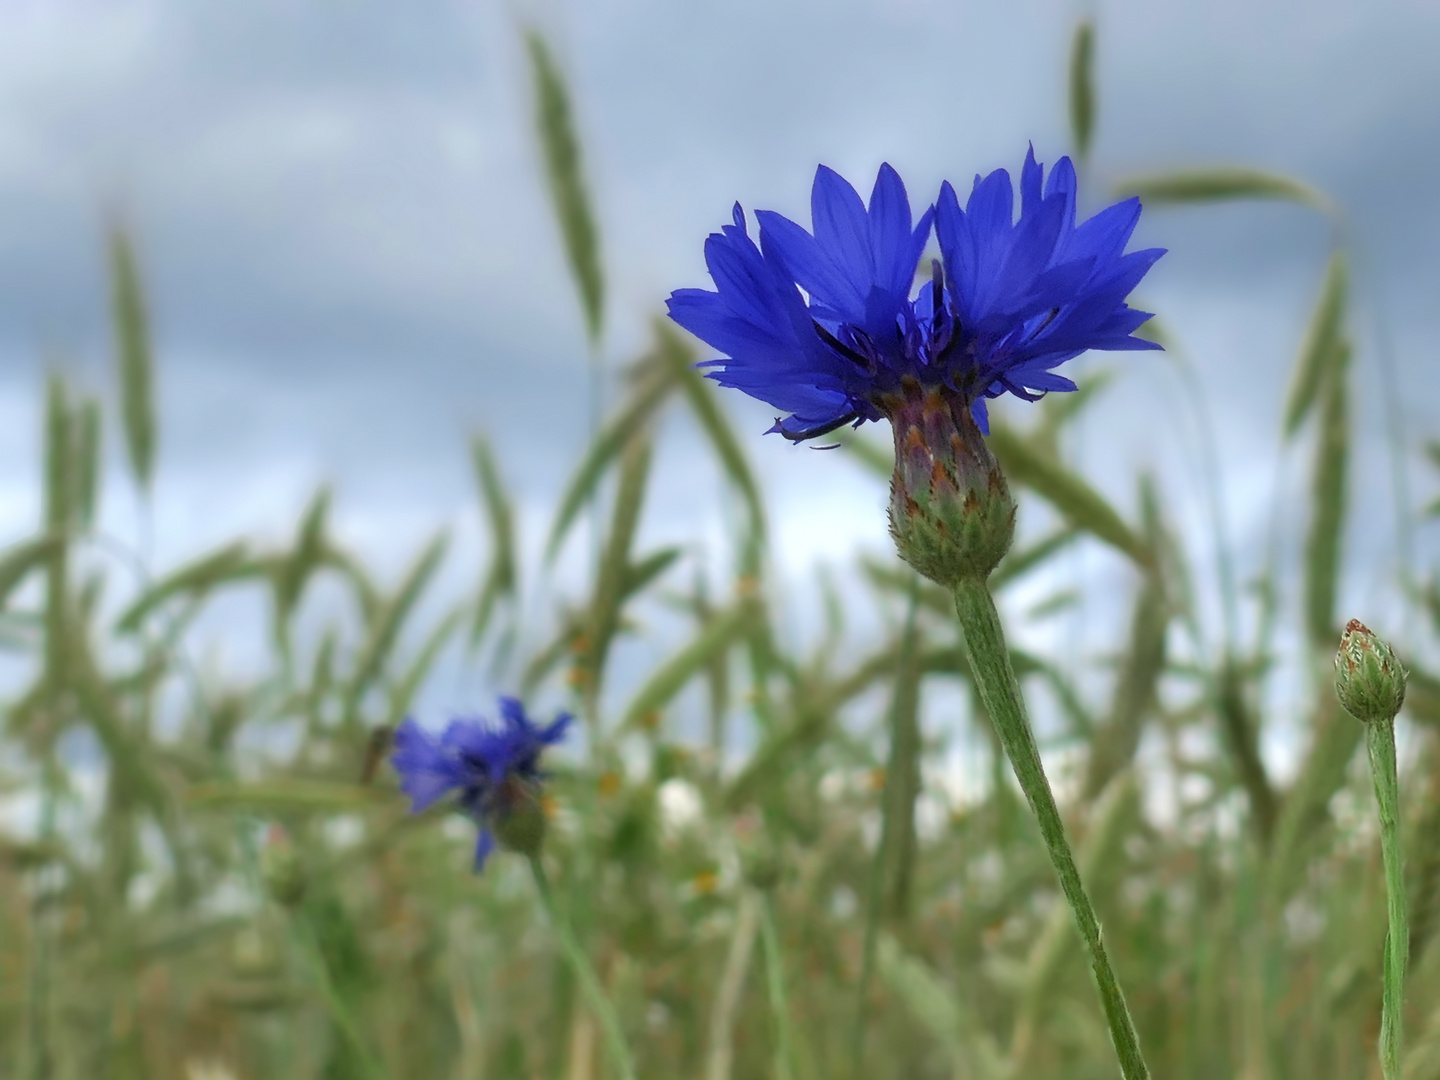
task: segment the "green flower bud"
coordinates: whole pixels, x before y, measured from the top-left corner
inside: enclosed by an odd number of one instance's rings
[[[1014,535],[1015,507],[1003,474],[973,418],[967,398],[943,387],[924,388],[908,378],[902,385],[902,393],[882,402],[892,424],[895,443],[895,469],[891,484],[890,529],[900,556],[920,573],[949,589],[962,580],[985,580],[1009,548]]]
[[[1390,723],[1398,713],[1404,701],[1407,673],[1391,648],[1357,620],[1352,620],[1346,625],[1335,660],[1335,686],[1338,699],[1348,713],[1365,724]]]
[[[488,826],[502,848],[528,856],[538,855],[543,845],[547,829],[547,820],[540,785],[517,777],[511,777],[506,780],[493,810],[487,817]]]
[[[305,873],[300,857],[288,832],[280,824],[272,824],[267,831],[265,840],[259,854],[259,869],[262,882],[268,894],[278,903],[286,907],[295,907],[302,899],[306,886]]]

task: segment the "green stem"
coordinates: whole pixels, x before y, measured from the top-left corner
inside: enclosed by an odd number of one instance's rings
[[[775,917],[773,896],[767,892],[761,895],[761,920],[760,927],[768,993],[775,1030],[775,1059],[774,1070],[776,1080],[793,1080],[790,1020],[782,959]]]
[[[380,1057],[372,1052],[365,1042],[348,1005],[340,994],[331,977],[319,943],[303,912],[297,912],[293,925],[312,978],[324,1001],[331,1018],[350,1048],[369,1080],[392,1080]]]
[[[1383,967],[1382,1020],[1379,1044],[1379,1054],[1384,1080],[1399,1080],[1401,1063],[1404,989],[1409,940],[1402,856],[1399,831],[1399,796],[1393,721],[1378,721],[1366,725],[1366,738],[1379,814],[1381,843],[1387,894],[1388,928]]]
[[[636,1080],[631,1055],[618,1018],[600,982],[583,949],[557,908],[546,872],[538,855],[531,855],[529,861],[540,897],[559,939],[565,956],[595,1017],[601,1025],[610,1053],[623,1080]]]
[[[999,616],[987,584],[982,580],[964,580],[955,586],[955,603],[973,679],[1038,824],[1064,894],[1086,948],[1124,1080],[1148,1080],[1149,1072],[1143,1058],[1136,1029],[1102,941],[1101,927],[1085,891],[1033,737],[1017,678],[1011,665]]]

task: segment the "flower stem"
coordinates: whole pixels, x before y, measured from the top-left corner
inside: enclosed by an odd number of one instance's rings
[[[315,986],[320,992],[332,1021],[338,1029],[367,1080],[391,1080],[390,1075],[381,1058],[373,1052],[362,1037],[354,1015],[333,981],[315,931],[304,913],[299,911],[291,924]]]
[[[556,906],[546,872],[538,855],[532,855],[529,859],[533,876],[543,904],[559,938],[565,956],[595,1017],[599,1021],[609,1050],[622,1080],[636,1080],[632,1058],[618,1018],[585,952]]]
[[[1404,986],[1409,945],[1409,936],[1399,826],[1399,797],[1393,720],[1366,723],[1366,738],[1379,814],[1381,843],[1387,894],[1388,928],[1383,966],[1382,1021],[1379,1043],[1379,1054],[1384,1080],[1399,1080],[1401,1063]]]
[[[987,584],[983,579],[965,579],[954,587],[956,607],[974,682],[1038,824],[1064,894],[1090,958],[1092,969],[1124,1080],[1148,1080],[1149,1072],[1143,1058],[1136,1029],[1102,941],[1101,927],[1085,891],[1035,742],[1016,675],[1011,665],[999,616]]]

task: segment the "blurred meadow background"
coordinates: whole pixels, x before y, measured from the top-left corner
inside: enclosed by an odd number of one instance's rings
[[[549,874],[647,1078],[1076,1078],[1116,1076],[1104,1023],[1042,845],[971,690],[949,599],[899,562],[885,530],[888,432],[864,429],[827,454],[761,436],[770,413],[697,377],[698,345],[657,317],[672,288],[707,285],[701,246],[737,200],[803,220],[815,164],[830,164],[863,190],[888,160],[923,206],[944,180],[1074,154],[1090,210],[1137,191],[1146,202],[1136,245],[1170,248],[1134,298],[1168,351],[1074,360],[1083,392],[998,408],[991,443],[1021,501],[1017,545],[994,579],[1048,764],[1156,1078],[1275,1080],[1375,1076],[1385,889],[1359,725],[1335,706],[1329,668],[1341,625],[1357,616],[1394,644],[1413,674],[1398,733],[1412,928],[1406,1078],[1440,1077],[1440,393],[1433,342],[1440,338],[1438,7],[1410,0],[976,5],[924,0],[551,4],[17,0],[0,11],[0,1077],[22,1078],[600,1080],[617,1076],[520,859],[502,854],[472,875],[473,825],[438,812],[411,817],[383,755],[394,724],[493,713],[495,693],[523,693],[534,715],[577,712],[577,734],[551,755]]]

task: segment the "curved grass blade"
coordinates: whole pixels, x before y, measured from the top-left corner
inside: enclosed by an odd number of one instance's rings
[[[283,631],[298,605],[305,587],[314,571],[323,564],[331,495],[329,487],[322,487],[312,498],[303,516],[293,551],[277,563],[274,582],[275,600],[275,618],[277,630]]]
[[[470,643],[473,648],[483,637],[498,603],[503,600],[514,602],[518,576],[515,542],[513,512],[508,495],[505,491],[489,440],[477,433],[471,439],[472,460],[490,531],[492,550],[490,562],[476,605],[470,632]]]
[[[664,361],[682,389],[687,403],[709,439],[727,476],[744,498],[750,515],[753,533],[757,536],[763,535],[765,526],[763,506],[759,489],[745,453],[718,404],[712,388],[696,368],[694,352],[677,331],[664,320],[657,320],[655,326],[658,342],[657,355]]]
[[[580,148],[573,117],[569,91],[546,41],[538,30],[531,30],[525,34],[535,96],[535,122],[544,156],[551,197],[570,268],[579,293],[588,336],[592,344],[598,341],[602,330],[604,290],[597,229],[583,173]]]
[[[546,561],[553,560],[581,509],[592,495],[606,468],[619,454],[635,430],[645,424],[675,387],[675,380],[670,371],[656,364],[652,358],[647,358],[638,365],[637,386],[620,411],[598,433],[562,496],[546,547]]]
[[[238,541],[192,561],[173,572],[142,593],[122,614],[115,626],[120,633],[132,633],[138,630],[145,617],[168,600],[180,596],[203,596],[221,584],[257,577],[264,573],[264,564],[250,555],[244,541]]]
[[[1332,255],[1327,267],[1319,301],[1312,316],[1303,347],[1295,369],[1285,409],[1284,432],[1287,438],[1292,437],[1310,413],[1324,382],[1344,363],[1342,333],[1342,325],[1346,301],[1347,283],[1346,262],[1342,252],[1337,251]]]
[[[1148,544],[1130,528],[1104,498],[1081,477],[1035,447],[1006,424],[992,421],[988,444],[1010,481],[1028,487],[1047,500],[1074,525],[1090,533],[1121,551],[1147,570],[1154,566],[1155,556]]]
[[[598,696],[606,659],[619,622],[626,580],[630,567],[629,558],[648,480],[652,446],[644,433],[635,433],[627,444],[622,461],[610,532],[598,567],[595,591],[591,606],[585,651],[582,661],[586,675],[585,690],[592,712]]]
[[[132,470],[140,487],[148,492],[153,478],[156,437],[156,421],[153,385],[153,358],[142,284],[129,234],[121,226],[111,228],[108,245],[112,292],[112,313],[117,349],[117,364],[119,373],[122,421],[127,451]]]
[[[691,642],[659,667],[633,696],[626,709],[621,724],[622,731],[632,728],[644,718],[661,709],[695,676],[703,673],[711,662],[746,634],[758,614],[754,602],[743,599],[703,628]]]
[[[0,558],[0,611],[4,608],[10,596],[26,579],[32,572],[44,569],[57,549],[64,542],[60,537],[42,536],[11,547]]]
[[[1132,178],[1117,185],[1117,192],[1124,197],[1136,196],[1149,205],[1177,205],[1239,200],[1282,200],[1308,206],[1327,214],[1334,213],[1333,203],[1320,192],[1301,182],[1285,176],[1243,167],[1216,167]]]
[[[433,538],[410,568],[393,596],[381,604],[370,623],[367,636],[346,692],[345,716],[347,727],[356,720],[358,704],[365,691],[378,677],[393,649],[401,628],[421,594],[438,568],[448,545],[448,535],[441,533]]]
[[[1077,25],[1071,44],[1069,75],[1069,112],[1072,137],[1078,157],[1083,160],[1088,157],[1094,129],[1096,104],[1095,99],[1093,65],[1094,43],[1094,28],[1092,20],[1084,19]]]

